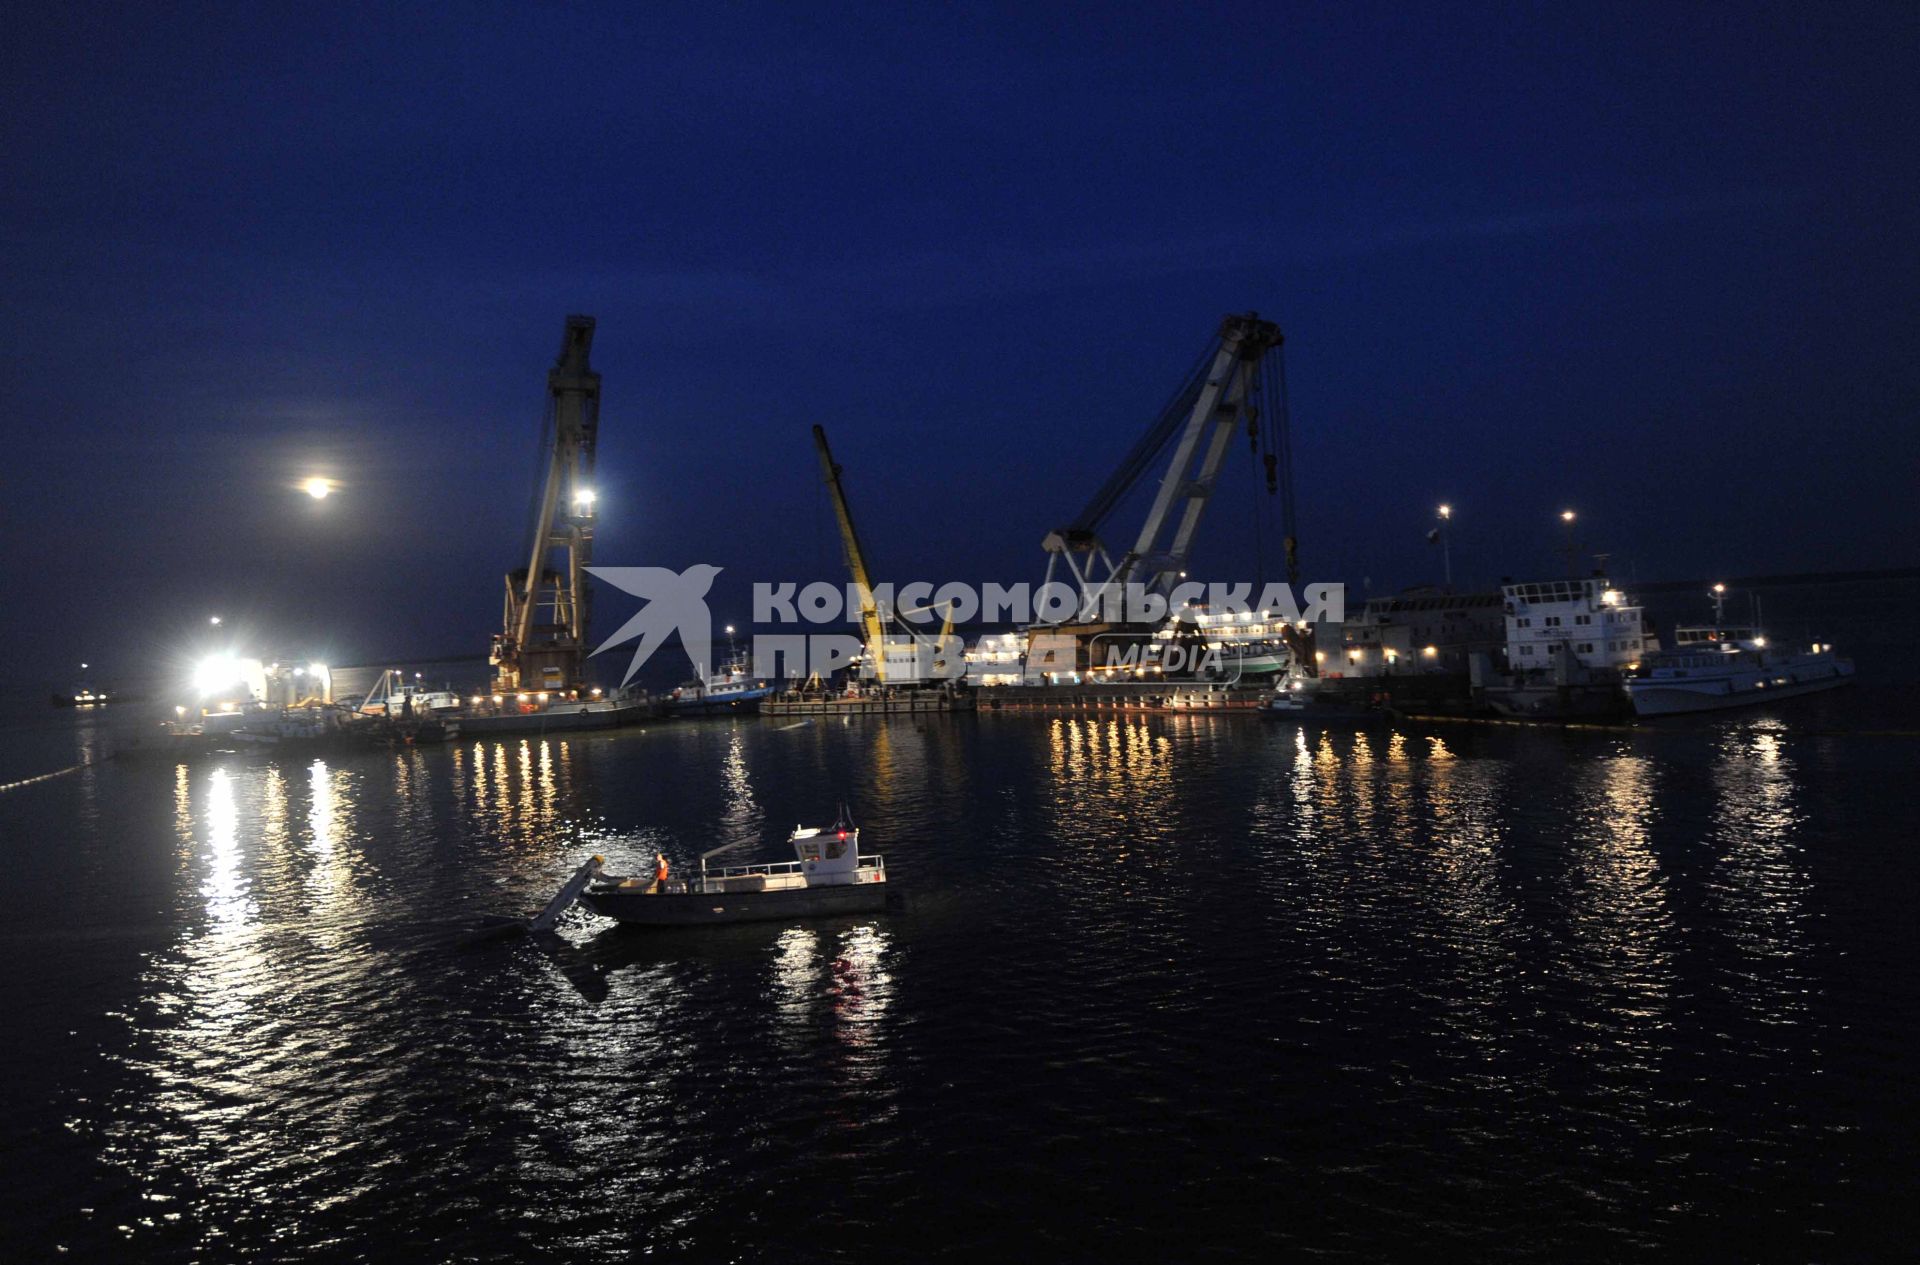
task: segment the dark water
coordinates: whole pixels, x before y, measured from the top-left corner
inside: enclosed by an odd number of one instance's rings
[[[1208,716],[1096,722],[1005,717],[841,725],[749,720],[296,764],[236,761],[177,769],[112,762],[0,796],[0,851],[7,863],[0,1213],[12,1259],[380,1259],[1018,1260],[1500,1258],[1852,1259],[1908,1253],[1920,1027],[1914,802],[1920,740],[1826,734],[1915,701],[1909,681],[1673,732],[1585,734],[1453,727],[1359,735]],[[637,870],[660,848],[682,868],[702,849],[819,820],[845,795],[912,906],[878,918],[647,935],[574,914],[562,949],[449,947],[473,916],[535,907],[589,853]],[[69,765],[102,723],[44,709],[13,714],[4,772]]]

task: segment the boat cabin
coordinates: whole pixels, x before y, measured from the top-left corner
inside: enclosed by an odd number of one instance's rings
[[[1765,647],[1765,639],[1752,627],[1704,626],[1683,626],[1674,628],[1675,648],[1692,649],[1722,648],[1726,649],[1761,648]]]
[[[1642,609],[1600,576],[1588,578],[1503,585],[1508,663],[1513,671],[1534,672],[1553,667],[1556,657],[1571,658],[1584,668],[1611,671],[1630,669],[1659,646]]]
[[[694,891],[706,893],[747,892],[885,882],[884,858],[859,855],[859,827],[843,822],[827,827],[797,827],[789,838],[797,857],[793,862],[751,864],[712,869],[702,857],[700,876],[694,880]]]

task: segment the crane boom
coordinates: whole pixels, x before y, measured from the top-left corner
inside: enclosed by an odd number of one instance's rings
[[[1284,424],[1284,409],[1265,399],[1263,361],[1283,342],[1278,326],[1251,313],[1225,317],[1206,356],[1079,517],[1048,535],[1042,543],[1049,555],[1047,579],[1051,584],[1057,563],[1064,562],[1081,592],[1077,619],[1089,619],[1130,582],[1164,593],[1186,572],[1198,528],[1235,432],[1243,422],[1257,443]],[[1147,516],[1131,548],[1116,561],[1110,558],[1097,530],[1169,444],[1172,450]],[[1289,459],[1284,449],[1268,461],[1269,492],[1275,491],[1275,463]],[[1289,559],[1293,548],[1289,530]]]
[[[507,575],[504,628],[495,640],[492,658],[498,689],[574,689],[583,683],[590,594],[587,583],[596,503],[592,487],[601,378],[589,365],[595,318],[577,315],[567,317],[561,350],[548,376],[551,440],[533,520],[527,566]],[[556,548],[566,552],[563,572],[552,565]]]
[[[843,553],[853,580],[860,591],[861,619],[869,656],[877,681],[885,682],[886,677],[884,631],[873,593],[874,586],[856,531],[840,477],[842,468],[834,462],[823,427],[815,424],[812,430],[826,485],[829,491],[840,533]]]

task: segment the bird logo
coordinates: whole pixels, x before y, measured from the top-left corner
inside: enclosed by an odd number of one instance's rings
[[[637,637],[639,641],[622,682],[624,687],[671,634],[677,632],[697,675],[704,680],[711,662],[712,622],[705,598],[722,568],[708,564],[696,564],[679,573],[664,567],[589,567],[588,572],[630,595],[644,599],[646,604],[592,653],[598,654]]]

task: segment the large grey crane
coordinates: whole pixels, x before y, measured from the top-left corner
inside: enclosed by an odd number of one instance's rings
[[[1276,324],[1249,313],[1226,317],[1208,349],[1155,422],[1077,517],[1044,537],[1050,584],[1063,561],[1080,595],[1074,623],[1098,619],[1104,601],[1131,582],[1164,594],[1187,569],[1194,537],[1236,428],[1244,423],[1256,453],[1264,460],[1269,493],[1287,482],[1284,504],[1289,581],[1296,580],[1290,457],[1282,379],[1266,356],[1283,342]],[[1145,520],[1131,548],[1115,561],[1098,534],[1101,526],[1171,442],[1173,450]]]

